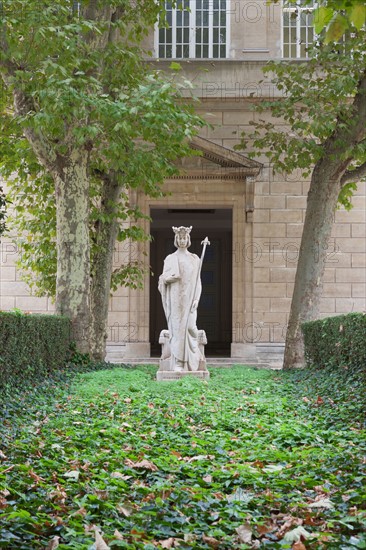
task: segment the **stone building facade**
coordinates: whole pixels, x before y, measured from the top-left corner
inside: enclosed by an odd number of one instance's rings
[[[194,85],[194,93],[200,100],[197,108],[210,124],[191,145],[201,151],[201,156],[183,160],[179,177],[166,181],[165,198],[151,199],[137,193],[131,199],[152,219],[143,223],[154,239],[148,244],[120,243],[115,254],[116,267],[130,258],[142,260],[152,267],[152,275],[146,274],[143,291],[120,288],[111,299],[108,326],[108,359],[119,362],[159,355],[158,336],[165,323],[156,284],[165,256],[172,251],[173,236],[171,225],[192,225],[192,250],[200,255],[200,243],[207,235],[212,242],[206,253],[202,275],[203,289],[198,319],[199,328],[205,329],[208,337],[207,356],[231,357],[237,362],[277,361],[281,356],[290,306],[309,183],[296,172],[290,175],[274,174],[265,157],[250,161],[245,152],[234,151],[233,147],[240,142],[240,135],[258,115],[252,111],[253,103],[276,96],[278,92],[261,72],[268,59],[290,58],[297,62],[307,56],[307,44],[312,42],[311,9],[291,8],[255,0],[191,0],[190,10],[168,12],[170,29],[156,29],[146,42],[153,54],[153,64],[168,72],[172,59],[178,59],[183,73]],[[353,199],[354,208],[348,212],[341,208],[335,214],[332,236],[328,244],[323,293],[320,306],[322,317],[366,309],[366,183],[360,183]],[[16,307],[26,311],[41,312],[52,311],[53,306],[48,299],[32,297],[15,268],[16,242],[3,242],[1,246],[0,289],[0,309],[7,310]],[[265,112],[260,118],[272,118]],[[190,0],[184,0],[187,9]]]

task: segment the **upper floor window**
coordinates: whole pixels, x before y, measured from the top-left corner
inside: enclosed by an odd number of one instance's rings
[[[298,0],[296,4],[285,1],[283,7],[283,49],[282,54],[284,58],[309,58],[309,47],[313,44],[314,40],[313,14],[314,8],[314,0],[310,4],[304,5],[303,0]]]
[[[227,0],[181,0],[177,7],[172,8],[171,2],[166,1],[166,21],[169,27],[160,27],[158,37],[158,57],[163,58],[227,58],[228,43],[227,38]]]

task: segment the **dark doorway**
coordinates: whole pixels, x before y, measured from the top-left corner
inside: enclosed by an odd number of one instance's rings
[[[150,260],[152,271],[150,278],[150,339],[152,356],[160,356],[161,348],[158,342],[160,331],[167,327],[166,321],[158,288],[158,280],[163,268],[163,263],[166,256],[175,251],[172,226],[193,226],[191,237],[192,244],[189,250],[200,257],[202,250],[201,242],[207,235],[211,244],[207,247],[201,273],[202,287],[202,293],[198,310],[197,327],[206,331],[208,343],[206,347],[206,356],[230,356],[232,317],[232,211],[228,209],[152,209],[150,214],[152,219],[151,228],[151,234],[152,238]]]

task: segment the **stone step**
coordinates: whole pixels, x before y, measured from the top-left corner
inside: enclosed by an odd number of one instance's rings
[[[235,365],[251,366],[259,368],[268,368],[277,370],[282,368],[282,362],[281,360],[273,362],[262,361],[257,363],[249,362],[245,362],[239,358],[221,358],[216,357],[212,358],[207,357],[206,362],[208,367],[231,367]],[[128,358],[121,359],[120,354],[107,353],[107,362],[117,364],[140,365],[159,365],[159,358],[154,357]]]

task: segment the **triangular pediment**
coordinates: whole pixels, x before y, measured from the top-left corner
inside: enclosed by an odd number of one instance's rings
[[[192,139],[190,144],[192,148],[201,151],[204,158],[209,161],[224,168],[239,168],[244,170],[249,175],[258,175],[263,165],[259,162],[255,161],[232,149],[222,146],[202,137],[197,136]]]

